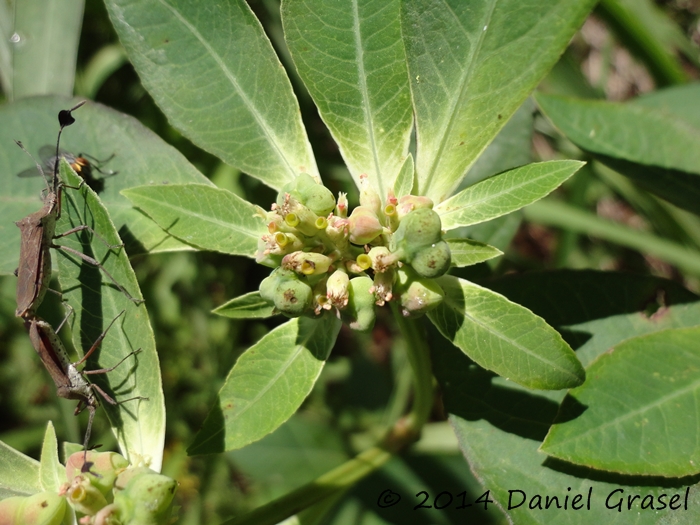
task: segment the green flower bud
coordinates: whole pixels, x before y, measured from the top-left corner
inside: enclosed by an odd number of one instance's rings
[[[367,176],[360,175],[361,183],[360,197],[359,195],[360,206],[365,207],[373,211],[377,215],[379,215],[381,208],[381,199],[374,189],[370,185],[367,179]]]
[[[288,226],[297,230],[307,236],[313,236],[319,231],[316,222],[319,216],[306,207],[294,200],[291,200],[288,208],[289,212],[284,215],[284,221]]]
[[[335,211],[335,215],[340,218],[347,218],[348,214],[348,205],[347,194],[339,191],[339,195]]]
[[[335,199],[331,191],[307,174],[301,174],[296,178],[297,190],[300,196],[299,201],[316,214],[324,217],[330,214],[334,209],[336,205]]]
[[[300,276],[292,270],[281,267],[276,269],[266,278],[261,283],[259,289],[261,297],[269,303],[274,304],[277,310],[291,317],[297,317],[303,314],[307,309],[311,307],[313,299],[313,292],[311,286],[307,283],[301,280]]]
[[[270,304],[274,304],[274,300],[277,287],[283,279],[294,279],[296,276],[293,271],[287,270],[283,268],[276,268],[271,274],[262,281],[259,287],[260,296]]]
[[[114,484],[115,493],[121,491],[125,490],[132,480],[138,477],[145,476],[158,473],[146,466],[140,466],[129,468],[120,473]]]
[[[258,244],[255,259],[257,263],[268,267],[275,268],[281,263],[282,255],[273,253],[275,246],[272,240],[272,235],[264,235],[258,239]]]
[[[77,511],[89,515],[93,515],[108,504],[106,497],[97,487],[93,485],[90,478],[95,476],[78,475],[74,477],[72,481],[64,490],[65,495],[72,506]]]
[[[0,501],[0,525],[60,525],[64,523],[68,508],[65,498],[51,492],[43,492],[26,497],[14,496]]]
[[[119,510],[116,505],[113,503],[102,508],[98,513],[97,512],[90,523],[93,525],[120,525],[123,523],[119,517]]]
[[[387,267],[384,272],[375,272],[373,284],[369,291],[375,295],[375,303],[380,306],[382,306],[393,298],[393,284],[395,276],[395,271],[394,267]]]
[[[438,277],[446,273],[450,267],[451,263],[451,254],[449,244],[445,241],[440,241],[416,252],[410,262],[410,264],[417,273],[426,278],[433,278]]]
[[[83,461],[85,456],[84,452],[80,451],[73,454],[69,457],[66,463],[66,479],[70,482],[75,478],[82,475],[110,501],[112,496],[111,493],[116,477],[128,467],[129,463],[127,459],[115,452],[104,452],[88,451],[87,456],[87,461],[92,464],[88,473],[82,473]]]
[[[348,303],[345,309],[341,311],[341,316],[351,329],[363,332],[369,331],[373,328],[376,317],[375,308],[375,297],[369,290],[373,285],[372,280],[368,277],[362,276],[350,279],[348,287]]]
[[[334,196],[326,187],[319,183],[312,177],[308,174],[302,173],[292,181],[286,184],[278,194],[276,204],[280,207],[284,207],[287,203],[288,199],[287,195],[301,204],[317,215],[326,216],[332,212],[336,205]]]
[[[342,309],[346,307],[349,299],[349,293],[348,289],[349,285],[349,276],[344,270],[336,270],[328,279],[326,285],[326,296],[330,302],[331,305],[337,308]]]
[[[441,222],[439,215],[429,208],[420,208],[410,213],[403,218],[392,238],[392,251],[402,251],[408,263],[412,258],[414,253],[422,248],[437,243],[442,239]]]
[[[278,285],[275,291],[274,304],[277,309],[284,314],[290,317],[297,317],[303,314],[307,309],[311,308],[313,301],[313,292],[311,286],[298,279],[286,279],[281,281]]]
[[[286,269],[292,270],[305,275],[317,275],[326,273],[333,262],[331,258],[322,254],[314,252],[309,252],[297,251],[286,255],[282,260],[281,266]]]
[[[122,523],[132,525],[169,525],[173,499],[177,486],[177,482],[171,478],[164,476],[144,467],[125,470],[125,477],[120,476],[116,484],[122,489],[115,491],[114,503]]]
[[[374,240],[383,230],[382,226],[376,214],[370,209],[362,206],[358,206],[352,212],[349,218],[349,239],[351,243],[361,245],[367,244]]]
[[[417,317],[424,314],[438,306],[444,298],[444,293],[440,286],[433,280],[420,277],[417,273],[406,265],[397,271],[397,281],[395,285],[394,290],[400,301],[402,315],[406,317]]]
[[[398,228],[399,223],[399,219],[396,206],[394,203],[390,202],[383,208],[383,212],[386,219],[385,223],[388,225],[389,229],[393,232]]]
[[[406,195],[400,198],[396,209],[399,220],[406,216],[414,210],[423,209],[433,209],[433,202],[430,198],[423,196]]]
[[[367,255],[371,262],[371,266],[374,271],[381,273],[387,271],[387,269],[395,264],[399,260],[396,256],[390,252],[388,248],[384,246],[376,246],[371,249]]]
[[[328,225],[325,230],[325,233],[330,242],[334,245],[336,249],[342,252],[348,249],[349,245],[349,220],[335,216],[331,216],[328,222]]]

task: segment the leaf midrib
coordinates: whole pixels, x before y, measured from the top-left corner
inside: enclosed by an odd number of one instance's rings
[[[476,66],[478,56],[486,36],[487,30],[480,31],[479,37],[473,48],[463,74],[460,79],[460,90],[458,96],[454,97],[450,103],[449,114],[450,116],[440,135],[441,138],[437,152],[434,154],[428,169],[424,186],[421,193],[428,194],[435,176],[436,169],[442,157],[447,144],[446,138],[454,127],[457,119],[457,113],[456,109],[465,96],[467,88],[471,83],[472,76],[471,74]],[[489,10],[485,15],[483,20],[477,27],[488,26],[498,1],[494,0]],[[461,22],[458,17],[454,15],[455,20],[457,20],[459,26],[464,29]],[[444,5],[446,9],[452,12],[448,5]]]
[[[458,194],[442,203],[436,207],[436,211],[440,214],[442,220],[454,214],[458,214],[467,212],[474,207],[494,200],[513,192],[538,182],[549,177],[554,177],[567,170],[568,165],[557,170],[548,172],[536,177],[525,180],[516,185],[507,187],[495,193],[490,193],[474,200],[469,200],[464,203],[452,205],[457,207],[450,209],[451,206],[450,201],[459,201],[477,193],[477,189],[483,191],[483,187],[478,187],[482,184],[490,183],[492,185],[499,181],[488,179],[465,190],[464,193]],[[462,223],[460,220],[460,226],[466,226],[474,223]],[[477,217],[475,220],[484,220]],[[440,213],[441,209],[446,211]]]
[[[229,81],[249,112],[253,117],[267,139],[268,143],[286,168],[293,178],[297,173],[280,148],[278,140],[273,130],[267,126],[266,121],[245,93],[219,54],[215,52],[213,48],[208,42],[190,22],[177,10],[164,0],[157,0],[179,20],[204,47],[219,67]]]

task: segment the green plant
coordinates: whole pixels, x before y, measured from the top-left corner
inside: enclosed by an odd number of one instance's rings
[[[694,425],[696,296],[681,286],[654,276],[567,270],[504,277],[494,261],[508,248],[522,216],[568,229],[570,247],[579,231],[656,254],[692,275],[700,274],[700,242],[690,231],[697,225],[698,123],[695,85],[672,88],[626,103],[578,100],[538,92],[534,98],[546,118],[536,124],[558,148],[582,159],[530,162],[534,117],[529,95],[547,77],[552,87],[568,44],[593,7],[594,1],[435,2],[427,0],[357,2],[284,0],[279,11],[260,8],[279,55],[248,5],[241,0],[214,2],[105,0],[111,21],[145,88],[176,130],[233,168],[207,179],[180,153],[132,117],[88,101],[62,139],[64,149],[108,159],[118,174],[106,180],[104,191],[66,189],[58,232],[86,223],[115,245],[120,235],[126,248],[117,256],[88,233],[59,242],[97,258],[126,290],[145,286],[146,307],[135,305],[95,270],[70,257],[54,254],[62,296],[76,313],[70,322],[75,348],[85,348],[123,310],[123,322],[109,332],[92,364],[106,366],[140,347],[137,365],[96,382],[104,388],[149,398],[136,406],[105,407],[121,451],[130,463],[161,470],[166,430],[164,393],[159,361],[168,359],[159,322],[181,331],[184,305],[168,297],[168,286],[146,282],[148,260],[156,260],[157,279],[185,280],[175,252],[202,251],[250,258],[272,270],[212,311],[240,326],[256,326],[262,332],[249,344],[233,334],[224,359],[209,351],[204,360],[224,362],[213,406],[186,450],[192,456],[212,454],[261,469],[254,448],[299,428],[339,434],[346,442],[332,447],[338,456],[306,484],[288,482],[225,523],[276,523],[295,515],[301,524],[344,519],[355,511],[347,502],[368,475],[382,468],[393,484],[365,491],[384,520],[455,520],[479,507],[483,519],[500,520],[499,506],[516,523],[541,523],[553,496],[574,506],[590,497],[593,509],[584,520],[632,519],[604,498],[618,487],[637,495],[641,523],[658,519],[652,512],[698,475]],[[5,224],[36,211],[37,180],[14,177],[30,163],[9,139],[21,139],[32,152],[55,140],[55,113],[71,104],[73,69],[66,57],[56,71],[63,83],[27,87],[31,61],[16,47],[17,61],[4,67],[3,87],[10,102],[0,109],[0,171],[6,179]],[[331,351],[351,339],[365,345],[390,327],[394,394],[376,414],[366,416],[346,404],[333,408],[334,373],[350,388],[378,393],[355,360],[351,376],[333,367]],[[427,489],[404,475],[396,457],[450,431],[435,420],[438,390],[460,447],[482,486],[455,473],[453,486]],[[0,451],[2,497],[56,490],[42,472],[59,468],[55,436],[45,441],[40,465],[6,445]],[[666,228],[640,232],[605,222],[575,203],[596,187],[621,194]],[[341,175],[311,142],[300,111],[310,96],[345,162]],[[598,9],[641,43],[656,26],[622,2],[609,2]],[[641,46],[649,68],[668,84],[683,81],[667,42],[658,36],[655,46]],[[78,86],[90,94],[124,54],[98,54]],[[16,265],[20,232],[10,226],[0,230],[0,270],[9,275]],[[122,507],[123,523],[157,522]],[[302,422],[297,414],[304,403],[322,422]],[[570,202],[545,197],[565,183]],[[78,32],[65,29],[65,49],[76,49]],[[389,500],[396,492],[404,495],[404,518]],[[80,181],[64,164],[60,174],[70,186]],[[556,512],[556,520],[581,519],[570,508]],[[38,24],[30,2],[16,11]],[[80,20],[74,7],[61,13],[62,20]],[[237,259],[218,260],[255,273]],[[278,57],[294,65],[286,73]],[[182,521],[198,521],[188,510]]]

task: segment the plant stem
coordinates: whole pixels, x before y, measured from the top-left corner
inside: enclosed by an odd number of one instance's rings
[[[393,451],[387,450],[380,446],[376,446],[359,454],[354,458],[305,485],[240,517],[226,521],[221,525],[274,525],[293,515],[297,514],[308,507],[349,488],[358,481],[384,464],[392,455]]]
[[[555,226],[595,237],[646,253],[654,255],[665,261],[677,266],[684,271],[696,275],[700,275],[700,251],[666,239],[651,233],[634,229],[612,221],[600,218],[595,214],[568,204],[550,199],[545,199],[527,206],[524,210],[525,218],[533,222]]]
[[[648,66],[658,85],[663,86],[681,84],[687,82],[688,78],[677,59],[668,48],[663,40],[651,32],[650,28],[639,15],[618,0],[602,0],[598,6],[597,12],[610,24],[617,30],[618,34],[638,55]]]
[[[379,468],[393,456],[415,441],[419,436],[422,428],[427,421],[433,404],[433,385],[429,353],[424,335],[417,321],[404,318],[393,301],[391,304],[399,329],[404,337],[409,359],[414,375],[414,399],[411,412],[396,422],[379,444],[359,454],[355,457],[307,484],[240,517],[225,521],[221,525],[274,525],[322,501],[335,496],[349,489],[363,478]]]
[[[395,301],[390,303],[396,322],[404,338],[410,363],[414,377],[414,397],[412,409],[407,418],[407,423],[416,433],[416,439],[427,421],[433,404],[433,385],[431,361],[424,333],[421,329],[422,325],[421,320],[405,318],[401,313]]]

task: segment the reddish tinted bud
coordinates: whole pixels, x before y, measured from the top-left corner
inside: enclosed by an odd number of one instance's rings
[[[400,220],[414,210],[426,208],[431,209],[433,208],[433,202],[430,198],[423,196],[405,195],[398,200],[397,213],[399,220]]]
[[[358,206],[352,212],[349,218],[349,239],[351,243],[359,245],[367,244],[374,240],[377,236],[381,234],[383,230],[382,226],[376,214],[370,209],[362,206]]]

